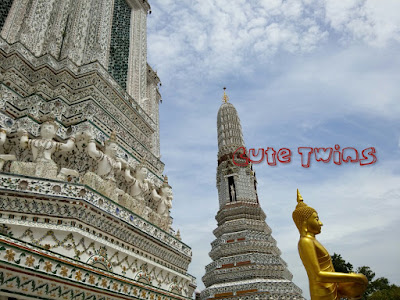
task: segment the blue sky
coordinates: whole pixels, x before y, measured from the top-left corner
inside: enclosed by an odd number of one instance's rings
[[[201,279],[205,272],[204,266],[212,261],[208,255],[216,223],[214,218],[219,206],[216,187],[217,147],[216,115],[220,105],[224,86],[241,119],[246,146],[250,148],[285,147],[294,151],[292,163],[286,165],[268,166],[266,162],[256,165],[260,203],[267,215],[267,221],[297,284],[308,299],[307,277],[297,252],[298,232],[290,216],[296,204],[296,188],[300,189],[306,203],[317,209],[324,226],[318,238],[331,253],[339,253],[355,267],[368,265],[380,276],[386,277],[393,283],[400,285],[400,258],[398,254],[400,230],[400,150],[399,146],[400,126],[400,16],[400,1],[388,0],[285,0],[196,0],[188,1],[152,0],[152,13],[148,19],[148,60],[160,76],[162,83],[161,91],[163,102],[160,107],[162,160],[174,192],[174,205],[172,211],[175,229],[180,229],[183,240],[193,248],[193,259],[189,272],[197,277],[198,289],[204,289]],[[343,147],[354,147],[360,151],[368,147],[376,147],[378,162],[367,167],[356,164],[324,164],[313,161],[308,169],[301,167],[297,147],[334,147],[335,143]]]

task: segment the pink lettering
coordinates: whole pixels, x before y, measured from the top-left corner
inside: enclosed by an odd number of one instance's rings
[[[264,158],[264,149],[262,148],[260,148],[257,150],[257,154],[255,154],[255,149],[253,148],[249,150],[249,159],[251,163],[257,164],[262,162]],[[261,149],[261,158],[257,161],[258,160],[253,160],[252,161],[251,156],[256,157],[259,155],[260,151]]]
[[[323,161],[321,162],[327,163],[330,161],[332,154],[333,149],[331,148],[314,148],[314,152],[316,161],[318,162]],[[322,158],[327,156],[327,151],[329,151],[329,156],[326,158]],[[320,154],[320,151],[324,152]]]
[[[299,147],[298,150],[298,152],[301,156],[301,161],[302,167],[307,168],[311,167],[310,166],[310,161],[311,155],[313,152],[313,148],[309,147]],[[305,155],[306,153],[307,155],[307,156]]]
[[[247,156],[246,155],[246,148],[244,147],[240,147],[236,149],[232,156],[233,163],[237,166],[244,167],[248,165],[249,164],[249,160]],[[238,159],[242,159],[246,161],[244,163],[238,162],[235,160],[235,156]],[[242,152],[243,153],[238,152],[241,154],[236,154],[236,153],[241,150]]]
[[[266,151],[265,149],[265,153],[267,154],[267,162],[269,166],[275,166],[276,164],[276,152],[272,147],[268,147]]]
[[[365,158],[361,159],[360,160],[360,165],[362,166],[366,165],[373,164],[377,161],[377,159],[375,155],[376,151],[374,147],[369,147],[371,148],[367,148],[362,151],[362,156]],[[366,162],[363,161],[367,160],[372,159],[372,161]],[[368,157],[369,156],[371,157]]]
[[[279,162],[282,163],[290,163],[291,161],[291,157],[292,153],[290,149],[286,148],[281,148],[278,152],[277,157]]]

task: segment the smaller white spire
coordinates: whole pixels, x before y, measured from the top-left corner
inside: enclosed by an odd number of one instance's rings
[[[222,104],[218,112],[217,121],[218,138],[219,156],[232,153],[239,147],[244,146],[244,142],[243,138],[242,129],[238,115],[238,114],[234,106],[229,102],[229,98],[226,93],[226,89],[224,86],[224,94],[222,98]]]

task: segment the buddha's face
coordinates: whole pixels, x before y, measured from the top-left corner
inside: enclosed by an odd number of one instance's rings
[[[323,225],[321,221],[320,221],[317,213],[315,211],[307,220],[307,231],[314,234],[318,234],[321,232],[321,228]]]
[[[172,189],[170,187],[166,186],[165,186],[161,188],[161,191],[162,195],[166,196],[167,197],[172,197]]]
[[[111,143],[107,145],[105,151],[106,154],[112,157],[115,157],[117,153],[118,147],[116,143]]]
[[[40,128],[40,134],[43,139],[52,139],[55,137],[57,129],[55,125],[54,127],[54,124],[46,122],[47,123],[43,123]]]
[[[142,167],[143,168],[138,168],[140,169],[136,170],[136,178],[140,180],[143,180],[147,178],[147,169]]]

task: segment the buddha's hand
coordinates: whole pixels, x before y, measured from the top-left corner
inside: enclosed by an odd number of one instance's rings
[[[340,298],[346,298],[350,300],[352,300],[361,299],[366,289],[368,282],[367,278],[362,274],[350,273],[351,279],[351,281],[349,277],[349,281],[345,282],[339,283],[338,287],[338,291]]]
[[[350,273],[357,279],[356,282],[361,284],[365,286],[369,285],[368,284],[368,280],[367,277],[363,274],[359,273]]]
[[[85,140],[83,141],[89,142],[93,140],[93,136],[91,132],[89,130],[85,130],[85,131],[78,132],[75,137],[80,140]]]
[[[368,285],[368,281],[367,277],[363,274],[359,274],[361,277],[362,275],[364,285],[367,286]]]
[[[121,158],[117,157],[116,160],[116,161],[121,163],[121,168],[125,170],[127,168],[129,168],[129,166],[128,162]]]
[[[28,136],[28,132],[24,129],[18,129],[17,132],[17,134],[19,137],[24,136]]]

